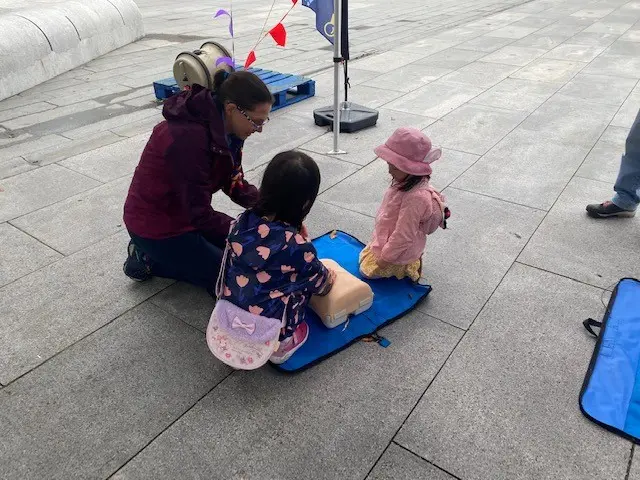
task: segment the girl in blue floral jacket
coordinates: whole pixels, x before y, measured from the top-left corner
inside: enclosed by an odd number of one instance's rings
[[[328,293],[335,277],[318,259],[315,248],[309,240],[303,222],[314,203],[320,187],[320,172],[314,160],[306,154],[296,151],[287,151],[276,155],[266,168],[259,192],[259,199],[257,205],[240,216],[230,232],[228,239],[231,249],[227,259],[222,298],[249,312],[266,317],[280,319],[285,314],[286,324],[280,335],[281,347],[271,356],[270,361],[277,364],[285,362],[307,340],[309,329],[305,321],[305,310],[311,295],[324,295]]]

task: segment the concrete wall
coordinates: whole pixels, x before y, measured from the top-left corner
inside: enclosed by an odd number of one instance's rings
[[[144,34],[142,16],[133,0],[96,0],[66,1],[50,0],[25,3],[10,1],[0,2],[0,100],[14,95],[111,51],[141,38]]]

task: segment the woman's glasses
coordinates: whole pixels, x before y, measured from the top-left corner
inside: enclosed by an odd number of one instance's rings
[[[236,105],[237,110],[248,120],[254,129],[256,131],[257,131],[263,128],[265,124],[269,122],[270,118],[268,117],[263,121],[259,124],[254,121],[245,111]]]

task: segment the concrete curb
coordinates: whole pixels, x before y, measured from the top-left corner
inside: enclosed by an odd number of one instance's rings
[[[0,13],[0,100],[19,93],[111,51],[143,37],[144,31],[141,13],[133,0],[106,0],[54,1],[36,7],[11,9],[6,13]]]

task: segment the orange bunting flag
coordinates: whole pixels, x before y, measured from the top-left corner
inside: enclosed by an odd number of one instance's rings
[[[244,68],[247,69],[256,61],[256,55],[254,50],[251,50],[248,55],[245,63]]]
[[[278,23],[277,25],[272,28],[269,32],[272,37],[277,45],[284,47],[286,43],[286,36],[287,36],[285,27],[282,23]]]

